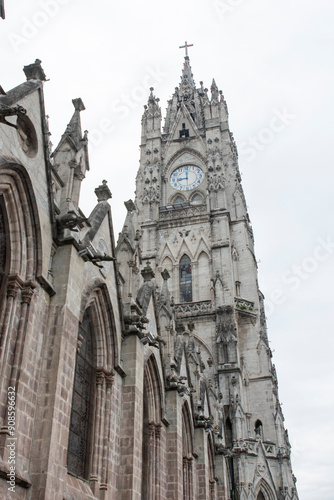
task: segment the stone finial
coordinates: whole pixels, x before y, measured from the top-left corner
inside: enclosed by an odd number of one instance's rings
[[[94,192],[95,192],[96,196],[97,196],[98,202],[105,201],[106,201],[111,198],[112,198],[112,194],[108,186],[107,185],[107,181],[105,180],[103,180],[101,185],[96,188]]]
[[[124,204],[128,212],[131,212],[135,210],[135,206],[134,202],[130,199],[128,201],[124,202]]]
[[[81,98],[76,98],[71,100],[74,106],[75,110],[80,111],[82,111],[86,109],[83,102]]]
[[[35,63],[29,64],[31,65],[24,66],[23,70],[25,74],[28,81],[30,80],[34,80],[47,81],[46,76],[44,71],[42,67],[41,66],[41,60],[37,59],[36,58]]]
[[[184,334],[182,333],[185,331],[185,327],[184,324],[178,321],[176,324],[175,329],[178,335]]]
[[[188,326],[189,333],[190,332],[192,333],[193,332],[195,328],[195,324],[191,321],[192,322],[189,322],[187,326]]]
[[[141,274],[145,282],[151,281],[153,279],[155,275],[150,265],[150,263],[148,260],[147,263],[145,267],[141,272]]]
[[[170,274],[167,269],[164,269],[161,273],[161,275],[164,281],[166,281],[170,278]]]

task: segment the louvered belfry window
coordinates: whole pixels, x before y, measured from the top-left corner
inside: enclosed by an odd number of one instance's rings
[[[92,413],[92,391],[95,373],[92,335],[88,310],[86,310],[82,323],[79,328],[79,333],[82,337],[82,343],[76,358],[76,363],[74,383],[69,438],[67,463],[68,471],[82,478],[87,478],[88,474],[89,439]]]

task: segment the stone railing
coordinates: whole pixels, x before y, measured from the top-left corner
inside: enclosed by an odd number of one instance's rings
[[[235,305],[238,310],[241,310],[247,312],[254,312],[254,302],[239,298],[235,298]]]
[[[194,302],[175,304],[175,313],[178,315],[191,315],[204,313],[211,312],[212,308],[212,304],[210,300],[205,301]]]
[[[164,207],[160,207],[159,216],[160,220],[165,220],[186,217],[190,217],[206,213],[207,209],[206,205],[190,205],[186,204],[174,205],[168,205]],[[182,206],[187,205],[189,206]]]

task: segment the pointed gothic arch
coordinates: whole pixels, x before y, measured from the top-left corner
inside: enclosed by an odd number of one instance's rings
[[[175,205],[179,205],[186,202],[186,198],[180,194],[176,194],[176,195],[172,197],[171,202],[171,204]]]
[[[27,332],[31,326],[29,322],[30,306],[38,282],[44,287],[47,281],[42,276],[42,247],[40,225],[38,214],[38,208],[31,180],[27,171],[23,166],[15,163],[8,163],[0,157],[0,175],[1,231],[2,235],[0,271],[1,275],[0,294],[0,389],[0,428],[6,424],[7,414],[6,410],[8,386],[16,386],[17,405],[21,396],[21,391],[19,383],[22,370],[25,363],[24,352],[26,345]]]
[[[112,303],[107,286],[102,279],[96,278],[86,287],[83,293],[80,308],[80,312],[79,321],[82,322],[85,310],[91,306],[94,331],[98,347],[97,354],[97,368],[103,367],[106,371],[110,371],[119,365],[119,348],[116,330],[116,326]]]
[[[171,275],[173,268],[173,264],[172,260],[170,256],[165,256],[163,259],[161,267],[163,271],[164,270],[166,269],[169,273]]]
[[[193,298],[192,283],[192,267],[190,257],[185,253],[181,258],[179,264],[179,284],[180,302],[192,302]]]
[[[255,496],[256,500],[276,500],[277,498],[275,494],[270,486],[267,481],[263,478],[262,478],[255,488]]]
[[[10,264],[9,275],[17,275],[22,280],[27,281],[35,279],[41,275],[42,271],[42,247],[40,225],[38,214],[38,209],[31,180],[26,170],[23,166],[16,164],[6,164],[0,166],[1,181],[0,186],[0,196],[2,197],[3,209],[7,213],[8,227],[8,233],[10,240],[11,254],[12,256]]]
[[[87,287],[82,296],[78,333],[77,349],[69,432],[67,463],[69,472],[87,480],[99,482],[100,487],[105,489],[108,482],[109,458],[112,446],[110,429],[113,417],[111,409],[112,395],[112,388],[115,374],[113,370],[117,359],[117,345],[115,324],[110,297],[106,285],[98,278]]]
[[[199,191],[195,191],[197,192],[192,193],[190,199],[190,203],[195,205],[199,205],[204,204],[205,198],[203,194]]]
[[[189,163],[189,160],[193,164],[202,168],[206,165],[206,160],[202,154],[198,151],[189,147],[185,147],[173,154],[166,164],[163,173],[166,177],[169,170],[171,171],[179,165],[176,165],[176,162],[180,162],[181,166],[182,156],[189,155],[193,156],[193,158],[186,157],[183,163]]]
[[[161,430],[162,426],[161,422],[162,412],[162,384],[154,354],[148,358],[144,369],[143,398],[143,423],[142,430],[143,434],[142,449],[142,498],[149,500],[154,500],[159,497],[160,493],[161,439]]]

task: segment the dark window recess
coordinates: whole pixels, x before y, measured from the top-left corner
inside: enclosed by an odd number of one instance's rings
[[[185,254],[180,261],[179,273],[180,279],[180,302],[192,302],[192,276],[191,263],[190,258]]]
[[[226,419],[225,428],[225,437],[226,447],[228,448],[232,448],[233,444],[233,433],[232,426],[231,422],[229,418]]]
[[[83,338],[80,350],[77,354],[74,382],[71,417],[68,446],[67,465],[69,472],[83,478],[87,478],[88,472],[89,438],[92,398],[92,390],[94,375],[94,358],[92,342],[92,336],[88,312],[86,310],[82,324],[79,328],[79,333]]]
[[[189,129],[186,129],[185,126],[186,126],[185,123],[182,123],[182,130],[179,131],[180,137],[180,138],[185,137],[189,137]]]

